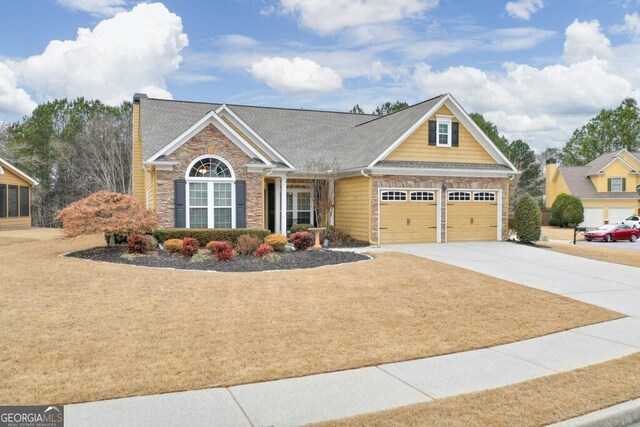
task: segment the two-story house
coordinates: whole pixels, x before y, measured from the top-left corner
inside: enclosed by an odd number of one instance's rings
[[[546,206],[551,207],[557,196],[561,193],[567,193],[578,197],[582,200],[584,207],[584,221],[580,226],[589,227],[596,227],[606,223],[618,223],[632,215],[640,213],[640,152],[630,152],[623,149],[615,152],[605,153],[584,166],[558,166],[555,159],[548,159],[546,166]]]

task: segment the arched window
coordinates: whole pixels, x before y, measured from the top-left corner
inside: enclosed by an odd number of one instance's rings
[[[186,173],[187,189],[187,228],[235,228],[235,176],[231,167],[224,159],[216,156],[201,156],[193,161],[188,168]]]

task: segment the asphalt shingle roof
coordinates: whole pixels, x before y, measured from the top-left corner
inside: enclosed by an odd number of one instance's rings
[[[457,162],[432,162],[410,161],[388,161],[384,160],[377,163],[375,166],[397,168],[412,168],[435,169],[467,169],[493,171],[508,171],[512,169],[507,166],[499,164],[463,163]]]
[[[441,95],[392,114],[381,116],[310,110],[249,106],[228,104],[226,105],[276,150],[297,168],[319,161],[327,162],[342,169],[348,169],[368,166],[394,142],[441,100],[446,95]],[[203,117],[207,113],[218,108],[222,104],[162,100],[143,97],[140,100],[143,149],[143,157],[147,159],[160,150]],[[468,164],[460,165],[465,168],[475,168]]]

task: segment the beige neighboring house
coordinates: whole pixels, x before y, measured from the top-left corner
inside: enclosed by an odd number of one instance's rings
[[[19,228],[31,226],[31,190],[38,182],[5,160],[0,157],[0,229],[7,228]]]
[[[640,214],[640,152],[630,152],[623,149],[613,152],[605,153],[586,165],[573,167],[563,166],[558,166],[555,159],[548,159],[546,166],[546,206],[551,207],[557,196],[561,193],[567,193],[578,197],[582,200],[584,207],[584,221],[580,226],[587,227],[597,227],[606,223],[618,223],[630,216]]]
[[[322,178],[324,174],[309,165],[321,163],[332,169],[325,174],[337,193],[332,224],[359,240],[376,244],[490,240],[506,238],[509,180],[518,171],[483,132],[450,94],[441,95],[385,116],[339,112],[153,99],[138,93],[133,98],[133,194],[157,213],[161,226],[193,228],[266,228],[284,234],[294,223],[315,223],[310,173]]]

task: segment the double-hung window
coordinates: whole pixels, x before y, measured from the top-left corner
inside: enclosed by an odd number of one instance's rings
[[[437,146],[450,147],[452,146],[452,124],[451,117],[447,116],[437,116],[436,128],[437,132]]]
[[[610,191],[615,192],[619,192],[623,191],[623,178],[619,177],[615,177],[610,179],[611,187]]]
[[[222,159],[212,156],[206,156],[196,160],[190,167],[186,178],[188,191],[188,205],[187,228],[234,228],[234,192],[235,180],[231,167]]]

